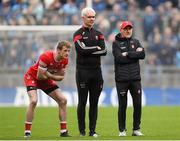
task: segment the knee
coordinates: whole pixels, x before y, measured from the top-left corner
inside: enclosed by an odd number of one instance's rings
[[[86,101],[79,101],[78,103],[78,107],[86,108],[84,107],[86,107]],[[90,101],[90,105],[93,105],[91,103]]]
[[[63,105],[66,105],[67,103],[67,99],[63,99],[62,102]]]
[[[137,107],[141,107],[141,102],[135,102],[133,105],[133,106],[139,108]]]
[[[32,99],[30,102],[30,103],[34,108],[37,104],[37,99]]]
[[[61,100],[59,100],[58,104],[61,106],[66,106],[67,104],[67,99],[65,98]]]

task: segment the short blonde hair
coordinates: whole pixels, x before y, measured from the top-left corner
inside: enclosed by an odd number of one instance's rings
[[[58,49],[62,50],[63,46],[66,46],[67,48],[71,48],[71,43],[68,41],[65,40],[63,41],[58,42],[57,46],[57,50]]]
[[[82,9],[81,13],[81,17],[85,17],[83,16],[88,15],[86,14],[90,11],[92,11],[95,15],[96,13],[94,9],[90,7],[85,7],[87,8]]]

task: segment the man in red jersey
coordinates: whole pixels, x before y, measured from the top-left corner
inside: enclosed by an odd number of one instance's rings
[[[66,127],[66,108],[67,100],[58,89],[59,88],[57,85],[55,81],[59,81],[63,80],[65,73],[66,68],[67,68],[69,52],[70,52],[71,44],[67,41],[60,41],[62,42],[58,42],[56,49],[47,51],[41,54],[37,62],[28,69],[24,76],[24,80],[29,98],[30,102],[28,107],[27,109],[25,125],[25,137],[30,137],[31,135],[31,127],[34,115],[34,111],[37,104],[38,99],[37,94],[37,89],[40,89],[57,102],[59,109],[60,130],[60,136],[63,137],[68,137],[68,131]]]

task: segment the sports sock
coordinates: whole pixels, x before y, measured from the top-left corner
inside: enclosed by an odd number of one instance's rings
[[[60,122],[60,132],[63,133],[67,131],[67,122],[63,121],[64,122]]]
[[[31,130],[32,122],[27,122],[26,120],[25,125],[25,132],[31,132]]]

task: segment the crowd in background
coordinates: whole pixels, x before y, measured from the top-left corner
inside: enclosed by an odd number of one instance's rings
[[[111,54],[111,47],[114,36],[119,30],[120,21],[129,20],[133,22],[136,36],[140,37],[147,51],[146,63],[150,65],[175,65],[180,67],[180,0],[109,0],[93,0],[93,7],[97,13],[95,27],[99,29],[105,35],[108,48],[108,53],[109,55],[106,59],[106,63],[112,65],[113,62]],[[81,19],[80,10],[85,7],[85,0],[0,0],[0,25],[80,25]],[[11,32],[4,35],[0,34],[0,65],[6,67],[19,68],[30,65],[43,50],[52,46],[47,38],[31,34],[22,35],[18,35],[15,33]],[[54,39],[58,39],[55,35]]]

